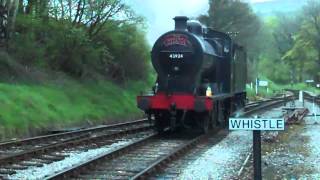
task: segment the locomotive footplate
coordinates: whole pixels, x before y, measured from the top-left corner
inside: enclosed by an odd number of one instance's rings
[[[150,110],[171,110],[172,104],[174,104],[176,110],[185,110],[199,112],[212,111],[213,107],[213,98],[204,96],[196,96],[188,94],[176,94],[168,95],[164,93],[157,93],[156,95],[152,96],[138,96],[137,98],[137,102],[138,106],[140,109],[145,111]]]

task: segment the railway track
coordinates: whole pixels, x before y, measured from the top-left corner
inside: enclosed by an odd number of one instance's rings
[[[92,178],[103,179],[144,179],[156,173],[160,169],[166,166],[179,155],[183,154],[187,151],[198,145],[201,140],[208,139],[212,134],[210,135],[203,135],[187,140],[181,141],[181,139],[177,139],[172,137],[165,139],[161,137],[154,135],[138,141],[127,146],[118,149],[112,152],[104,154],[96,158],[87,161],[51,176],[47,179],[88,179]],[[269,108],[276,106],[289,100],[294,97],[292,97],[285,99],[276,99],[267,101],[248,108],[240,115],[246,116],[265,108]],[[216,129],[215,134],[221,131]],[[215,139],[219,139],[219,137],[215,137]]]
[[[50,174],[56,174],[46,178],[51,179],[72,177],[76,174],[85,174],[76,178],[96,177],[109,177],[109,175],[125,177],[139,178],[148,175],[171,160],[175,157],[199,142],[204,136],[189,139],[177,138],[160,139],[162,137],[156,137],[150,126],[146,120],[140,120],[129,123],[123,123],[114,125],[88,129],[77,131],[37,137],[18,141],[6,142],[0,144],[0,178],[5,179],[12,179],[17,178],[16,172],[25,170],[31,167],[40,167],[55,162],[63,160],[75,152],[82,151],[82,152],[103,147],[108,147],[123,141],[127,142],[108,151],[99,153],[97,157],[93,157],[76,164],[66,170],[53,172]],[[284,99],[278,98],[269,100],[259,103],[251,104],[250,107],[246,107],[242,115],[248,115],[265,108],[276,106],[287,101],[292,97]],[[146,166],[140,166],[133,172],[119,167],[112,170],[115,166],[116,157],[121,159],[122,164],[133,162],[137,163],[137,155],[141,156],[145,154],[147,158],[141,158],[141,160]],[[113,162],[109,169],[101,170],[101,168],[95,171],[96,163],[106,163],[108,165],[107,161]],[[90,173],[81,171],[81,169],[87,169],[87,166],[91,167]],[[141,149],[141,152],[132,153],[132,146],[135,149]],[[125,175],[121,174],[116,174],[116,170],[126,172]],[[120,158],[119,153],[129,158]],[[149,151],[147,147],[155,147]],[[152,159],[152,154],[158,155]],[[167,148],[164,148],[163,144],[167,144]]]
[[[317,96],[310,94],[310,92],[303,91],[303,98],[311,102],[315,102],[316,104],[320,104],[320,95]],[[294,95],[294,96],[298,98],[299,96],[300,91],[298,90],[293,90],[287,89],[286,91],[292,92]]]
[[[127,128],[131,128],[133,126],[145,125],[148,123],[147,119],[143,119],[134,121],[131,122],[121,123],[110,125],[106,125],[78,130],[67,132],[41,136],[34,137],[18,140],[8,141],[4,142],[0,142],[0,158],[4,150],[11,151],[21,151],[34,148],[33,146],[35,145],[40,146],[45,146],[50,144],[54,144],[54,143],[66,141],[76,137],[83,136],[88,136],[94,134],[102,134],[106,132],[119,130],[120,131]]]
[[[32,145],[21,146],[17,146],[18,142],[11,142],[12,146],[5,144],[3,149],[0,158],[0,179],[6,179],[13,175],[18,171],[24,170],[33,167],[40,167],[54,162],[63,160],[75,152],[84,152],[91,149],[95,149],[125,141],[136,140],[134,139],[140,138],[152,133],[152,126],[151,126],[143,121],[137,121],[134,123],[125,123],[128,125],[121,124],[113,125],[114,129],[110,126],[106,127],[108,130],[95,131],[88,134],[86,133],[73,132],[80,135],[61,140],[56,142],[52,140],[48,143],[36,145]],[[64,137],[66,133],[56,135],[53,137],[59,136]],[[42,137],[36,138],[37,143]],[[22,140],[24,144],[26,140]],[[85,130],[85,132],[91,132],[86,130]],[[66,134],[73,134],[71,132]]]
[[[165,136],[158,136],[156,133],[145,138],[132,143],[128,146],[117,149],[110,153],[106,153],[87,162],[80,164],[50,177],[48,179],[114,179],[137,179],[146,178],[151,173],[172,159],[185,152],[198,142],[204,139],[207,135],[203,135],[192,137],[187,137],[173,134]]]
[[[267,109],[278,106],[282,104],[284,104],[288,102],[296,99],[296,96],[292,95],[289,96],[273,98],[257,102],[251,103],[248,104],[244,109],[244,111],[238,112],[238,116],[248,116],[258,111],[260,111],[264,109]],[[235,115],[234,113],[233,116]]]
[[[319,105],[320,105],[320,97],[318,96],[311,96],[310,94],[306,93],[304,93],[304,99],[309,100],[307,101],[313,102]]]
[[[215,154],[216,151],[222,153],[221,150],[217,150],[217,148],[214,150],[211,149],[218,143],[221,142],[224,138],[228,136],[229,132],[226,130],[221,130],[216,136],[212,136],[208,138],[208,140],[204,143],[198,144],[197,147],[185,156],[179,159],[175,162],[170,164],[165,168],[151,175],[149,179],[192,179],[193,175],[187,174],[185,173],[195,172],[194,178],[199,179],[208,179],[202,176],[198,177],[200,168],[195,168],[190,165],[190,162],[200,162],[204,159],[211,162],[213,161],[208,157],[202,158],[204,156],[208,156],[208,154]],[[268,100],[263,103],[255,103],[254,102],[255,106],[248,106],[241,116],[245,116],[245,117],[253,115],[257,113],[261,114],[261,109],[263,109],[262,111],[267,111],[265,110],[276,107],[276,111],[279,111],[277,107],[281,106],[283,102],[284,103],[295,99],[295,97],[290,96],[290,97],[280,101],[276,100]],[[235,176],[229,177],[220,176],[218,179],[241,179],[240,175],[236,176],[236,173]],[[219,158],[221,157],[217,157],[218,164],[211,168],[215,168],[219,169]],[[205,163],[203,162],[199,165],[195,165],[201,167],[206,168]],[[225,141],[224,144],[226,145],[219,144],[220,148],[227,145]],[[244,164],[248,164],[247,163],[250,157],[247,157]],[[247,152],[241,155],[246,157]],[[207,174],[207,170],[202,173]],[[193,165],[198,163],[191,163]],[[241,174],[243,170],[241,167]],[[194,170],[190,171],[190,168]],[[215,171],[211,171],[212,174]],[[289,116],[290,118],[294,116]],[[230,144],[230,140],[226,142],[229,142]],[[228,145],[231,147],[233,145]],[[249,147],[248,149],[253,149]],[[211,177],[210,179],[215,179]],[[209,165],[210,167],[213,165]],[[248,141],[251,142],[252,140]]]

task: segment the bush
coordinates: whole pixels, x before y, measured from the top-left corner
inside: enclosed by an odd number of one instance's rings
[[[117,21],[111,21],[104,26],[102,31],[94,39],[88,35],[88,27],[80,25],[75,26],[70,22],[66,20],[56,20],[50,19],[46,21],[36,17],[27,15],[20,15],[17,17],[16,28],[17,32],[10,43],[10,52],[17,61],[26,66],[38,67],[58,71],[64,72],[72,76],[82,78],[99,75],[120,82],[128,80],[135,80],[146,79],[149,72],[148,53],[149,48],[144,37],[144,33],[137,28],[136,25],[128,24],[119,25]]]
[[[260,75],[263,75],[267,77],[276,83],[282,84],[286,84],[290,82],[290,67],[286,64],[280,60],[275,60],[268,58],[263,58],[260,62],[260,67],[259,69]],[[275,65],[276,63],[276,67]]]
[[[13,79],[20,74],[18,73],[25,70],[24,69],[22,65],[14,61],[8,54],[4,52],[0,52],[0,74],[1,80],[9,79]]]
[[[91,41],[88,36],[85,30],[81,28],[76,28],[71,26],[65,25],[66,26],[61,28],[59,25],[51,24],[50,38],[47,43],[48,62],[51,68],[55,70],[60,70],[67,73],[79,77],[83,77],[91,71],[99,73],[104,73],[107,67],[107,63],[112,57],[109,52],[105,45],[99,45]]]
[[[17,19],[16,28],[17,32],[16,33],[13,37],[10,42],[9,50],[11,55],[20,63],[27,66],[39,66],[43,65],[43,63],[45,52],[45,47],[40,43],[40,38],[38,37],[39,33],[43,31],[43,27],[41,23],[41,22],[36,19],[34,19],[22,16],[19,16]]]
[[[114,77],[114,71],[118,72],[117,76],[123,76],[119,78],[123,80],[128,79],[132,79],[136,80],[141,79],[146,79],[149,72],[150,72],[149,53],[150,48],[145,40],[143,32],[138,29],[135,25],[127,24],[121,25],[123,26],[118,26],[116,22],[111,22],[107,24],[102,32],[98,37],[102,44],[106,44],[112,53],[114,57],[110,63],[113,64],[114,68],[108,70]]]

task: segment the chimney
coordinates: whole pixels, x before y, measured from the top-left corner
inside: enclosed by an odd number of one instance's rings
[[[178,30],[187,31],[187,22],[189,19],[188,17],[184,16],[175,16],[177,17],[173,18],[175,22],[175,30]]]

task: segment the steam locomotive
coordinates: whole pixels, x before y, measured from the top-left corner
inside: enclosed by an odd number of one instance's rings
[[[151,54],[152,64],[157,73],[157,79],[152,93],[143,95],[137,96],[137,106],[146,113],[149,119],[154,121],[156,127],[159,132],[163,132],[167,127],[174,131],[179,127],[186,129],[197,129],[206,134],[210,127],[221,126],[227,126],[229,115],[245,105],[246,94],[245,89],[247,69],[246,64],[246,53],[243,47],[236,44],[229,35],[209,28],[205,28],[202,24],[196,21],[190,21],[186,16],[179,16],[174,18],[175,22],[175,29],[162,35],[154,44]]]

